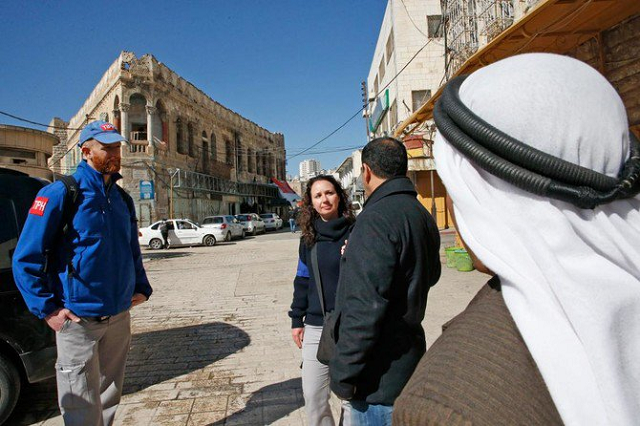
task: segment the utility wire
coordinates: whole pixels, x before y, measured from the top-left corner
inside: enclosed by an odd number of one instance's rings
[[[364,105],[354,114],[346,121],[341,125],[326,136],[302,151],[294,155],[287,157],[287,159],[291,159],[299,156],[315,147],[323,142],[332,136],[347,125],[347,124],[362,112],[368,105]],[[392,82],[396,80],[398,77],[419,54],[430,44],[433,39],[429,39],[411,58],[396,74],[388,83],[375,94],[376,98],[385,90],[390,86]]]
[[[8,113],[0,110],[0,114],[14,119],[20,121],[40,126],[48,128],[67,130],[82,130],[82,128],[75,128],[60,126],[49,125],[40,123],[22,118]]]

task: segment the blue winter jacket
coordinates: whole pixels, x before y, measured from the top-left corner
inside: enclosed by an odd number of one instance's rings
[[[55,241],[55,236],[62,223],[62,212],[66,191],[64,184],[58,181],[43,188],[39,193],[29,213],[13,257],[13,271],[15,280],[31,312],[41,319],[62,307],[67,308],[80,317],[115,315],[130,308],[133,293],[140,293],[149,297],[152,291],[142,264],[135,213],[130,212],[119,190],[113,186],[121,176],[113,173],[109,187],[104,184],[103,176],[82,160],[74,176],[80,189],[72,229],[63,241]],[[52,249],[55,254],[53,267],[48,275],[44,272],[47,249]]]

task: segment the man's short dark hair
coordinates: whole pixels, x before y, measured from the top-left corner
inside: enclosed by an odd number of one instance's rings
[[[407,176],[408,161],[406,149],[403,143],[395,138],[387,137],[381,137],[373,140],[364,147],[361,158],[363,163],[368,165],[376,176],[383,179],[387,179],[400,176]]]

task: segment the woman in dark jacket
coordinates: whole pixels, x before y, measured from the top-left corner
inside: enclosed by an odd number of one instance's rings
[[[292,337],[297,346],[302,349],[303,360],[302,373],[302,381],[306,412],[309,426],[335,424],[329,404],[330,393],[328,368],[317,360],[316,355],[323,324],[323,313],[318,292],[318,286],[314,277],[311,250],[316,245],[319,272],[321,277],[325,311],[333,311],[339,275],[341,250],[347,239],[352,224],[355,220],[351,208],[348,196],[339,183],[331,176],[321,175],[309,180],[305,194],[299,220],[302,236],[300,243],[298,267],[294,283],[293,301],[289,315],[292,319]]]

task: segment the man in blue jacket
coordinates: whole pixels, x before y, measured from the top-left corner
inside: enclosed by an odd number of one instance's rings
[[[125,365],[131,339],[129,309],[147,300],[153,291],[143,268],[137,233],[137,224],[130,197],[115,187],[120,177],[120,145],[124,139],[112,124],[102,121],[89,123],[82,131],[78,143],[84,157],[73,176],[77,182],[78,196],[74,206],[65,205],[66,187],[61,180],[47,186],[39,192],[30,211],[13,257],[13,269],[16,282],[31,312],[45,321],[56,332],[57,354],[56,372],[59,404],[66,425],[108,425],[112,423],[121,397]],[[74,209],[72,219],[63,219],[68,208]],[[69,223],[68,231],[62,232],[65,223]]]

